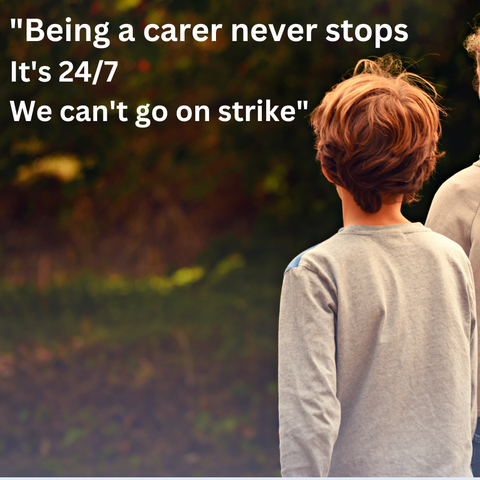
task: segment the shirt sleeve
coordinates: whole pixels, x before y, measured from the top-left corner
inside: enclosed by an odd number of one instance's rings
[[[473,319],[474,325],[478,335],[477,323],[480,312],[480,197],[477,184],[479,179],[476,166],[472,166],[458,173],[446,181],[439,189],[435,195],[430,208],[425,225],[434,231],[444,235],[460,245],[469,258],[473,269],[474,287],[473,301],[476,306],[477,320]],[[475,418],[474,422],[476,425],[476,419],[480,414],[480,398],[477,398],[477,405],[475,409]],[[478,362],[472,361],[472,367],[478,368]],[[474,350],[479,351],[476,345]]]
[[[439,189],[435,195],[426,220],[425,225],[434,231],[444,235],[453,240],[460,245],[468,256],[470,255],[472,226],[478,207],[479,201],[477,191],[473,192],[472,188],[467,188],[456,175],[445,182]]]
[[[478,324],[475,303],[476,305],[476,301],[475,291],[473,283],[473,275],[471,275],[469,288],[468,290],[469,302],[471,306],[471,325],[470,348],[471,376],[471,408],[472,430],[472,439],[476,429],[478,413],[477,399],[478,391]]]
[[[280,457],[283,476],[310,477],[328,476],[333,448],[337,437],[340,424],[340,404],[336,396],[335,325],[337,312],[335,286],[328,276],[301,266],[298,266],[287,271],[284,278],[280,307],[279,332],[279,415]]]

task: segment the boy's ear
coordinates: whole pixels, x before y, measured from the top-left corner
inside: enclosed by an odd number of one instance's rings
[[[325,177],[330,183],[334,183],[330,177],[329,176],[325,168],[322,160],[322,156],[320,152],[318,150],[317,152],[316,159],[318,160],[321,166],[321,168],[322,172]]]
[[[477,92],[480,98],[480,54],[478,54],[477,57],[477,68],[476,73],[477,77],[476,80],[476,84],[478,92]]]
[[[330,183],[334,183],[329,176],[325,168],[324,167],[323,163],[321,161],[321,166],[322,172],[325,177]]]

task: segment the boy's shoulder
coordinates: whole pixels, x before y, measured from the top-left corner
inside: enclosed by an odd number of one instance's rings
[[[337,254],[337,250],[343,248],[338,244],[342,244],[344,240],[339,231],[331,237],[305,250],[296,256],[288,265],[284,273],[285,274],[293,268],[299,267],[301,264],[313,270],[315,264],[318,264],[319,261],[325,260]]]
[[[296,267],[304,267],[314,271],[335,268],[335,265],[346,264],[352,266],[359,263],[364,263],[369,256],[370,261],[374,261],[374,257],[385,257],[426,256],[432,259],[448,259],[468,264],[468,260],[462,248],[457,243],[443,235],[433,231],[420,223],[415,223],[402,226],[398,225],[388,227],[370,228],[363,226],[354,226],[343,228],[331,237],[305,250],[296,256],[288,265],[284,274]]]
[[[291,269],[299,266],[302,259],[304,255],[308,252],[319,246],[315,245],[302,252],[299,254],[290,262],[285,270],[284,274],[286,274]]]

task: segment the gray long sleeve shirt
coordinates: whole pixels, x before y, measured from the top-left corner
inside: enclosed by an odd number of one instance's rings
[[[477,319],[480,315],[480,160],[471,166],[459,172],[446,181],[439,189],[434,198],[425,225],[433,230],[444,235],[458,243],[464,250],[471,262],[475,283]],[[477,400],[480,402],[480,395]]]
[[[283,476],[470,476],[471,441],[476,417],[475,409],[477,356],[475,304],[471,267],[463,251],[457,244],[418,223],[383,226],[348,226],[326,241],[296,257],[287,268],[282,289],[279,330],[279,398],[281,463]]]

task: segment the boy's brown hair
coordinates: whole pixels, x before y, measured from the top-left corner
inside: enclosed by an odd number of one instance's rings
[[[393,203],[401,194],[406,203],[416,200],[418,191],[434,170],[437,158],[441,156],[437,151],[437,144],[441,133],[440,118],[441,108],[435,103],[438,96],[433,85],[416,75],[405,71],[400,61],[391,55],[376,60],[362,60],[356,64],[352,77],[336,85],[324,98],[320,105],[312,112],[311,121],[317,138],[316,142],[317,156],[330,180],[349,191],[358,205],[366,212],[373,213],[380,211],[382,203]]]

